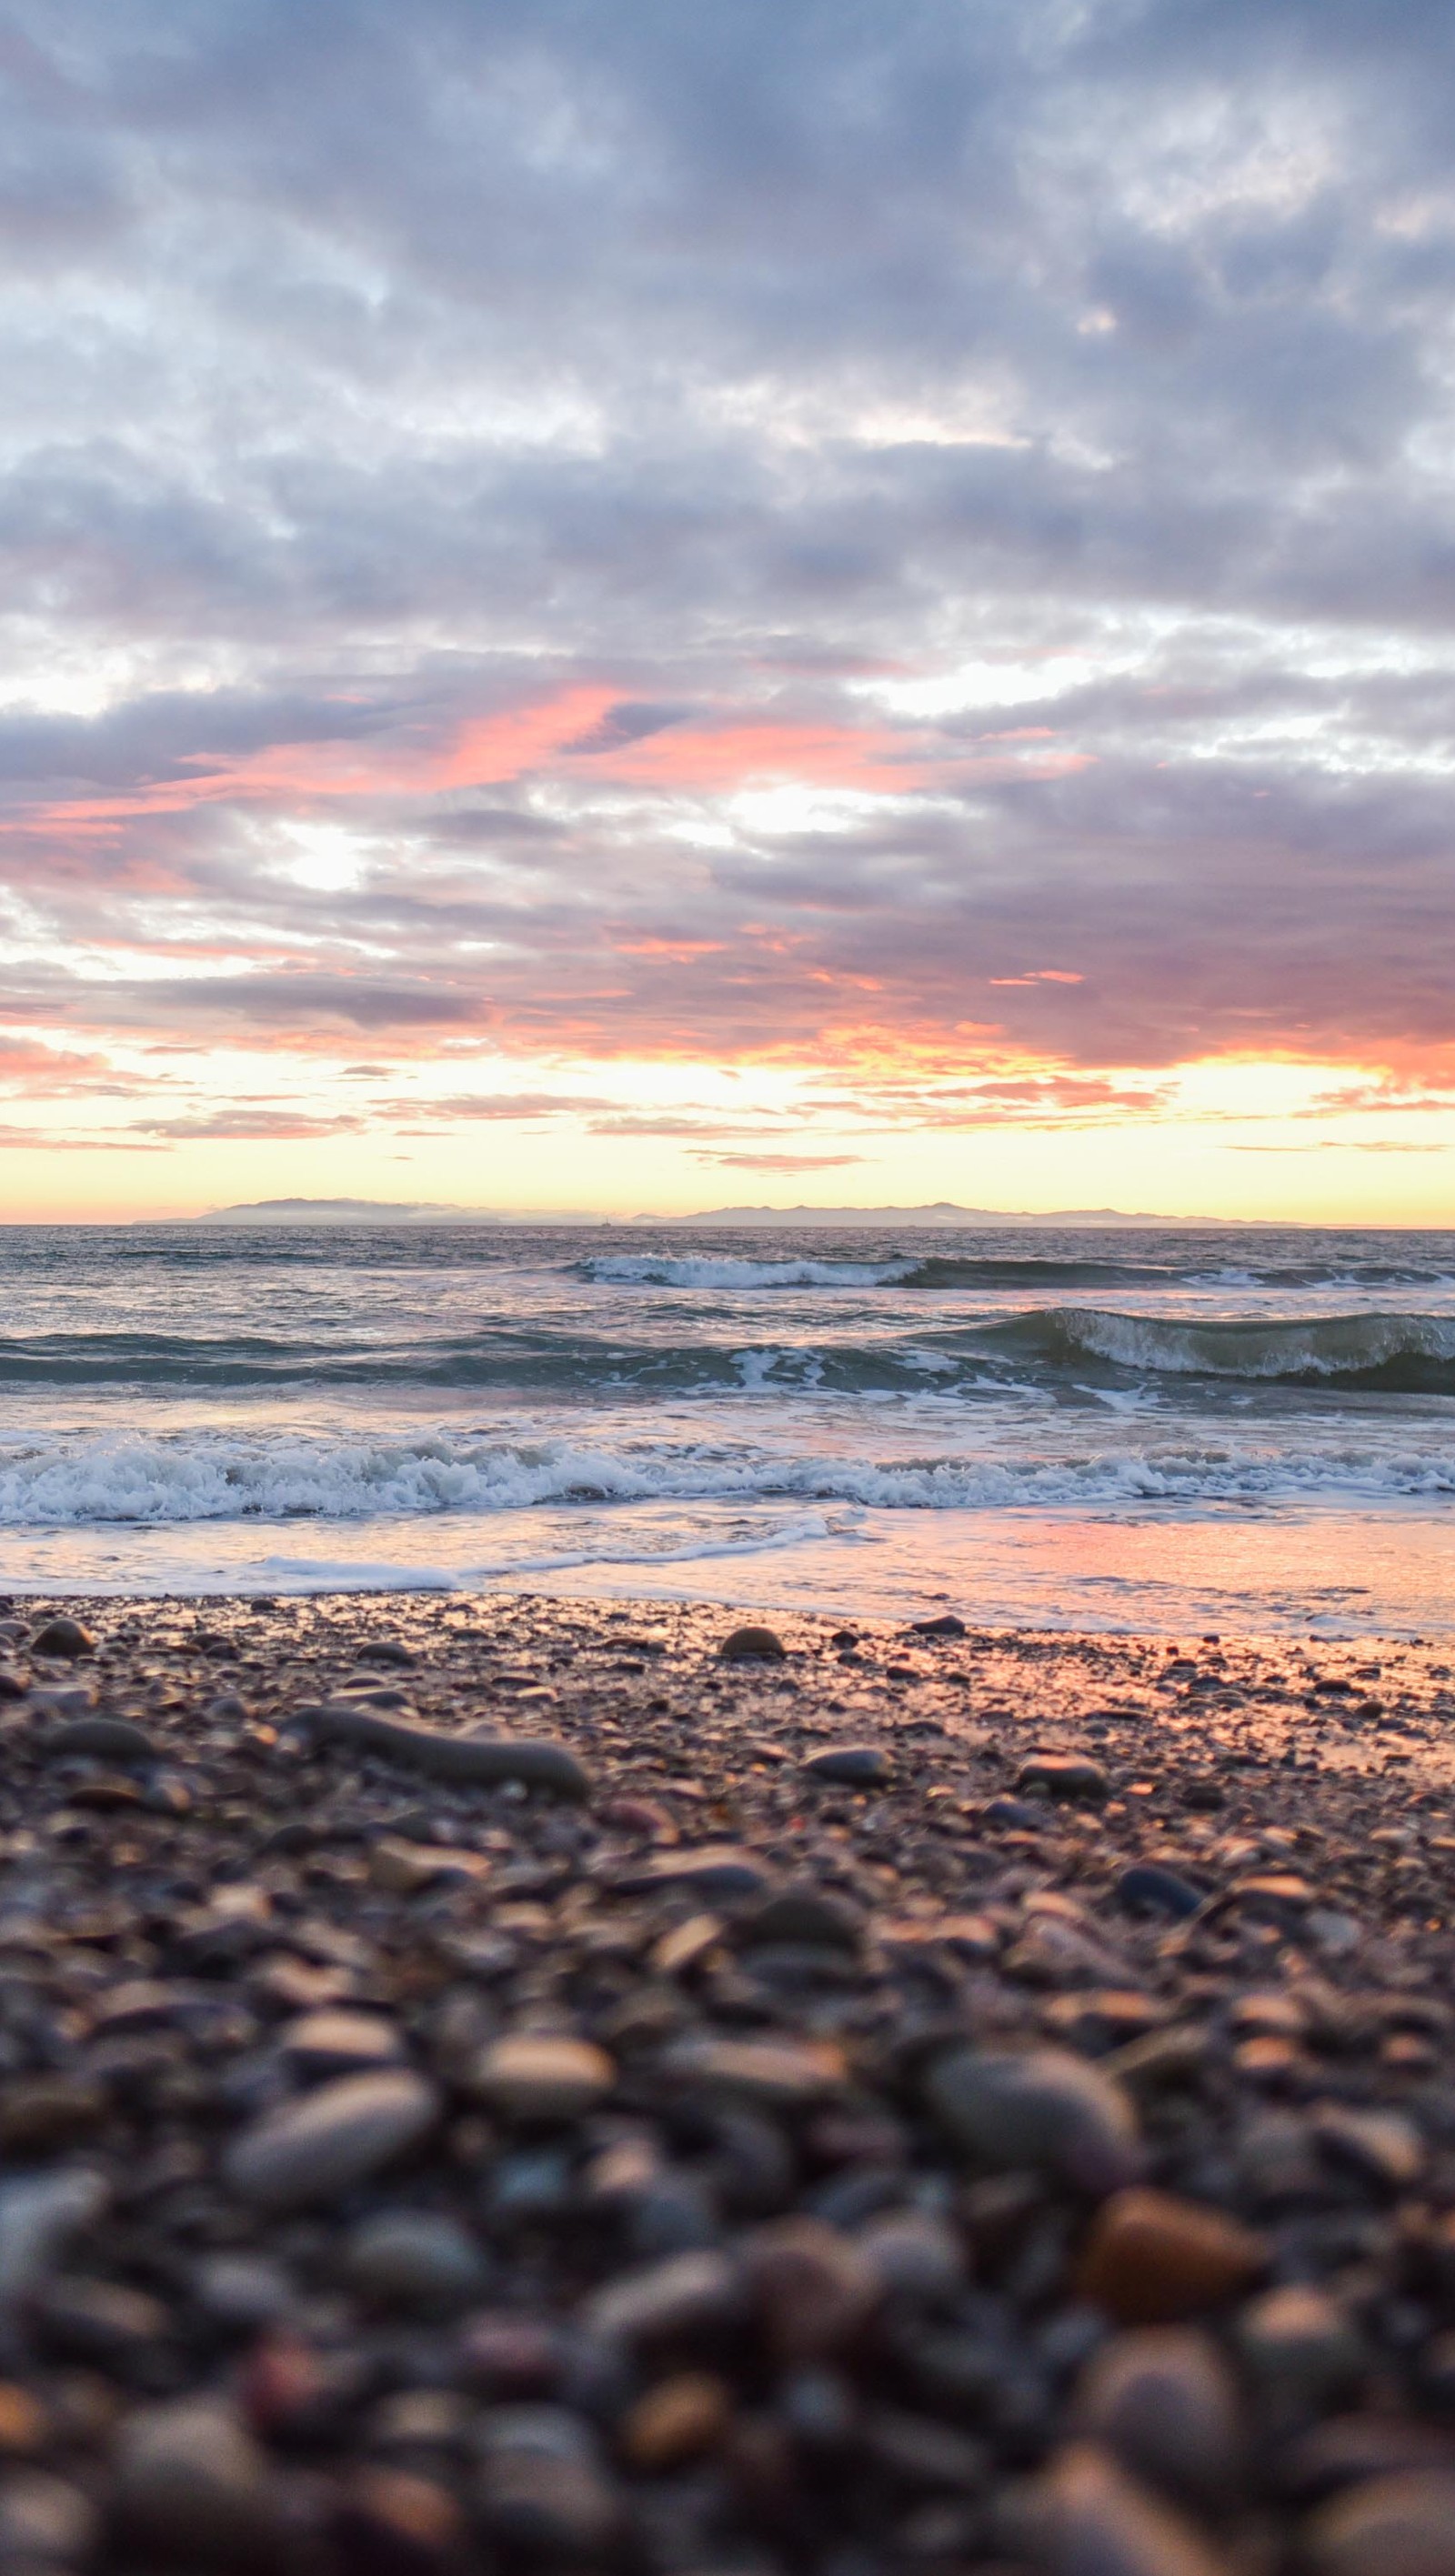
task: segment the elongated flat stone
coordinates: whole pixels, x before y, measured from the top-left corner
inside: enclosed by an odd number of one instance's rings
[[[865,1788],[883,1784],[891,1776],[891,1763],[882,1748],[869,1745],[857,1745],[831,1748],[806,1758],[802,1766],[804,1778],[826,1784]]]
[[[37,1748],[43,1758],[53,1760],[75,1757],[92,1757],[125,1764],[155,1761],[158,1747],[142,1728],[124,1719],[86,1715],[63,1722],[42,1736]]]
[[[414,2072],[400,2069],[340,2078],[266,2115],[236,2139],[223,2162],[227,2181],[242,2197],[266,2207],[285,2208],[330,2200],[377,2173],[425,2136],[440,2116],[441,2102],[436,2087]]]
[[[392,1717],[348,1701],[332,1701],[296,1711],[294,1721],[317,1741],[342,1743],[443,1780],[491,1785],[513,1780],[580,1801],[590,1796],[591,1780],[586,1767],[567,1746],[551,1739],[495,1737],[472,1733],[451,1736],[412,1720]]]
[[[703,1898],[721,1900],[758,1894],[770,1884],[771,1874],[767,1867],[746,1850],[734,1845],[707,1845],[659,1854],[617,1877],[616,1884],[626,1894],[680,1888]]]

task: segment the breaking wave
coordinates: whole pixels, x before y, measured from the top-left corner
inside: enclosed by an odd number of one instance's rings
[[[707,1442],[560,1439],[502,1440],[448,1429],[393,1438],[195,1429],[161,1434],[76,1435],[9,1449],[0,1462],[0,1526],[21,1529],[238,1520],[351,1520],[592,1504],[796,1501],[896,1510],[1188,1502],[1320,1500],[1342,1495],[1385,1498],[1455,1495],[1455,1433],[1444,1445],[1426,1438],[1401,1449],[1345,1436],[1276,1446],[1175,1436],[1130,1448],[1091,1444],[1074,1453],[1027,1446],[1018,1454],[870,1458],[767,1451]]]

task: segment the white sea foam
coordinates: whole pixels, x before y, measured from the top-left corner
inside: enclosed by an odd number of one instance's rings
[[[52,1442],[8,1455],[0,1465],[0,1526],[15,1529],[130,1523],[155,1526],[223,1520],[360,1519],[524,1510],[550,1505],[797,1499],[911,1510],[1365,1496],[1437,1496],[1455,1493],[1455,1438],[1404,1444],[1343,1436],[1283,1444],[1148,1435],[1129,1424],[1126,1446],[1055,1444],[993,1453],[871,1458],[711,1443],[585,1439],[485,1440],[445,1431],[391,1440],[196,1430],[152,1437],[124,1433]]]
[[[760,1288],[832,1287],[869,1288],[903,1283],[920,1265],[914,1260],[900,1259],[869,1263],[802,1258],[766,1260],[724,1256],[608,1255],[592,1257],[581,1266],[585,1275],[597,1281],[626,1285],[658,1285],[681,1288],[738,1290]]]

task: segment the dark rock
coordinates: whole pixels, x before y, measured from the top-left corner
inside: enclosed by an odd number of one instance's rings
[[[137,2410],[122,2423],[115,2450],[116,2515],[127,2540],[169,2563],[249,2568],[277,2541],[277,2511],[269,2463],[236,2410],[225,2398],[202,2395]]]
[[[344,1744],[446,1781],[480,1785],[517,1781],[578,1801],[590,1796],[590,1774],[565,1744],[546,1739],[504,1738],[473,1733],[450,1735],[416,1722],[394,1718],[344,1702],[335,1701],[295,1712],[293,1722],[318,1742]]]
[[[329,2525],[337,2563],[353,2576],[450,2576],[468,2561],[466,2520],[456,2497],[440,2481],[405,2470],[370,2464],[359,2471],[339,2499]]]
[[[625,1893],[648,1893],[679,1888],[704,1899],[723,1901],[757,1895],[770,1883],[771,1873],[764,1863],[739,1846],[716,1844],[655,1854],[618,1876],[615,1883]]]
[[[60,2571],[77,2567],[91,2560],[99,2535],[100,2518],[92,2498],[71,2482],[36,2468],[11,2469],[0,2477],[0,2566],[17,2576],[59,2576]]]
[[[1088,2444],[1076,2444],[1058,2454],[1041,2480],[1037,2521],[1038,2558],[1050,2576],[1222,2576],[1227,2564],[1196,2527],[1118,2468],[1105,2454]]]
[[[127,1720],[97,1716],[81,1716],[50,1729],[37,1739],[36,1749],[43,1759],[54,1761],[75,1757],[92,1757],[122,1764],[146,1764],[158,1759],[158,1749],[150,1736],[140,1727]]]
[[[522,2032],[500,2038],[489,2046],[473,2070],[472,2089],[504,2118],[525,2124],[551,2124],[577,2120],[609,2096],[617,2077],[612,2057],[596,2045],[563,2034]]]
[[[748,1625],[731,1632],[721,1643],[718,1649],[719,1659],[730,1662],[786,1660],[787,1650],[778,1635],[768,1627]]]
[[[864,1924],[858,1908],[850,1900],[819,1888],[811,1882],[799,1882],[774,1891],[739,1921],[738,1940],[750,1945],[765,1943],[824,1944],[849,1953],[858,1950]]]
[[[1112,2451],[1127,2471],[1203,2510],[1225,2502],[1238,2491],[1246,2450],[1237,2385],[1218,2345],[1209,2335],[1190,2327],[1155,2327],[1119,2334],[1095,2355],[1077,2388],[1074,2411],[1077,2428]]]
[[[1116,1883],[1116,1895],[1125,1909],[1134,1914],[1158,1914],[1174,1919],[1185,1918],[1196,1912],[1204,1900],[1202,1891],[1168,1867],[1154,1863],[1134,1863],[1122,1871]]]
[[[224,2158],[225,2179],[244,2198],[267,2207],[288,2208],[332,2199],[385,2167],[426,2136],[439,2117],[442,2102],[434,2086],[413,2072],[402,2070],[343,2077],[269,2113],[233,2141]]]
[[[1303,2534],[1303,2554],[1317,2576],[1455,2576],[1455,2471],[1429,2471],[1374,2478],[1321,2506],[1310,2519]]]
[[[434,2311],[459,2307],[481,2292],[488,2273],[480,2248],[459,2222],[443,2212],[400,2210],[384,2212],[362,2223],[351,2235],[343,2259],[344,2273],[353,2287],[382,2305]]]
[[[806,1759],[801,1766],[804,1778],[817,1782],[867,1789],[885,1784],[891,1776],[892,1766],[881,1748],[865,1745],[829,1748]]]
[[[1072,1800],[1102,1803],[1108,1795],[1108,1779],[1103,1766],[1088,1756],[1044,1750],[1031,1755],[1018,1769],[1015,1785],[1018,1792],[1038,1794],[1059,1800]]]
[[[84,1626],[67,1616],[57,1616],[46,1621],[31,1632],[28,1642],[33,1652],[58,1659],[74,1660],[95,1652],[95,1637]]]
[[[1004,2168],[1027,2164],[1050,2170],[1092,2192],[1107,2192],[1128,2181],[1140,2166],[1137,2117],[1131,2099],[1111,2077],[1071,2053],[1051,2048],[1010,2053],[961,2046],[934,2060],[925,2083],[930,2106],[958,2141],[988,2165]]]
[[[959,1637],[968,1633],[966,1623],[954,1613],[945,1613],[923,1620],[910,1623],[907,1633],[931,1637]]]

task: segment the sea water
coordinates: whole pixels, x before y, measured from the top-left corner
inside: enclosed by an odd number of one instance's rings
[[[681,1596],[899,1618],[953,1606],[984,1626],[1433,1633],[1455,1627],[1455,1233],[1130,1229],[764,1230],[491,1226],[0,1228],[0,1587],[10,1591],[293,1592],[351,1587],[486,1587]]]

